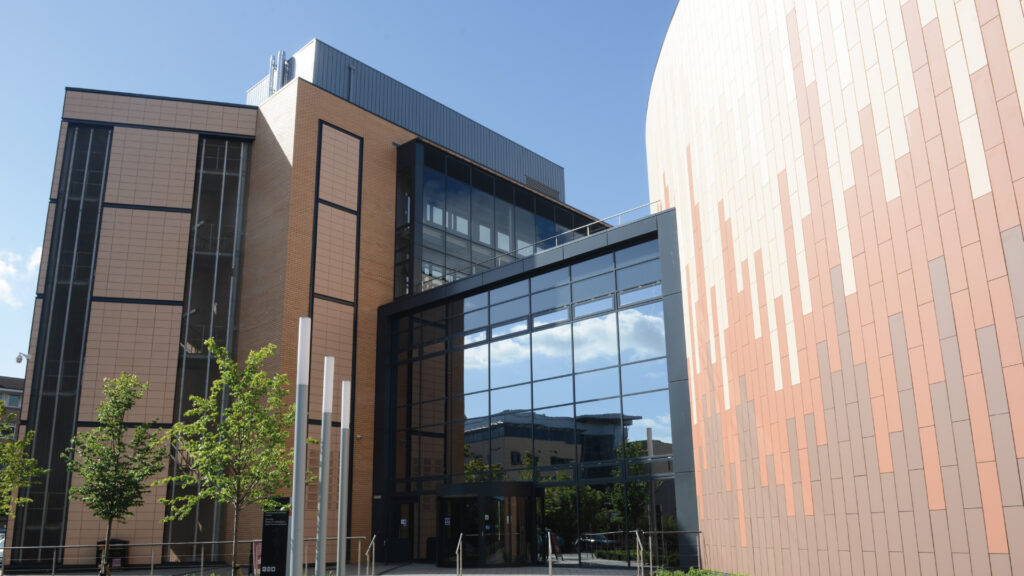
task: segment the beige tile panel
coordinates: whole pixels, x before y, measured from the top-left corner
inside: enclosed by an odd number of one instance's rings
[[[249,136],[255,135],[257,109],[230,105],[172,100],[159,98],[66,90],[63,117],[68,120],[83,120],[140,125],[187,130],[233,134]]]
[[[239,295],[238,351],[243,352],[272,343],[283,346],[281,351],[264,365],[268,371],[281,371],[283,367],[292,368],[284,359],[282,330],[289,214],[291,190],[296,91],[294,83],[288,85],[261,106],[257,124],[257,134],[252,148],[250,176],[245,205],[245,225],[247,232],[243,238],[243,262]],[[293,340],[295,331],[286,336]]]
[[[107,180],[104,198],[106,202],[185,208],[191,208],[193,198],[198,135],[178,132],[115,127],[111,147]]]
[[[104,398],[102,393],[103,379],[119,376],[122,371],[136,374],[141,381],[150,381],[149,390],[128,416],[133,421],[146,421],[154,419],[164,422],[171,422],[176,379],[182,307],[158,305],[100,302],[94,302],[91,307],[79,409],[79,420],[88,422],[96,420],[96,408]]]
[[[100,297],[170,300],[180,301],[183,297],[187,260],[190,214],[186,213],[110,208],[105,208],[103,215],[97,255],[93,295]]]
[[[358,209],[360,143],[357,138],[329,126],[323,126],[320,154],[319,198],[354,210]]]
[[[316,258],[314,289],[316,293],[348,301],[355,301],[356,235],[357,219],[355,215],[328,206],[322,205],[318,208]]]

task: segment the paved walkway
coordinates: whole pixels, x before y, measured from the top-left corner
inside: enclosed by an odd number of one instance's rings
[[[377,571],[378,575],[395,576],[430,576],[456,573],[453,567],[439,567],[433,564],[417,563],[402,565],[381,567],[378,563]],[[586,575],[609,576],[628,576],[637,574],[636,569],[626,569],[616,566],[580,566],[576,564],[564,564],[554,566],[553,571],[554,575]],[[505,567],[464,568],[463,573],[471,576],[548,575],[547,565],[541,566]]]

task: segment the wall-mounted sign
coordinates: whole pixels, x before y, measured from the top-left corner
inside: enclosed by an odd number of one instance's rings
[[[449,517],[445,517],[444,520],[444,525],[446,526],[450,526],[451,524],[451,518]]]

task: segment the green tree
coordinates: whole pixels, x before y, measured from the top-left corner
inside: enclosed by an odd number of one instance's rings
[[[76,435],[61,456],[67,463],[68,469],[82,478],[82,485],[70,487],[69,497],[83,502],[97,517],[106,521],[105,542],[101,563],[102,573],[109,574],[108,552],[113,521],[123,522],[132,514],[131,509],[144,503],[144,496],[150,489],[149,479],[166,465],[167,454],[161,437],[154,429],[156,420],[131,427],[126,421],[126,416],[148,388],[150,383],[140,383],[136,376],[122,372],[121,377],[104,380],[103,391],[105,399],[97,409],[97,428]]]
[[[160,500],[170,507],[170,514],[163,520],[183,519],[203,498],[231,506],[233,514],[232,527],[232,571],[237,574],[238,519],[241,512],[251,504],[266,509],[281,509],[282,505],[275,498],[278,492],[289,485],[293,451],[289,445],[289,433],[294,417],[294,405],[284,403],[289,382],[283,374],[268,375],[263,369],[263,363],[275,353],[276,347],[272,344],[250,353],[244,365],[239,365],[211,338],[204,343],[216,360],[220,376],[211,384],[208,397],[190,396],[191,408],[184,414],[187,420],[175,423],[168,433],[180,473],[165,479],[160,483],[176,482],[183,489],[173,498]],[[221,407],[226,392],[226,404]]]
[[[21,488],[27,488],[34,483],[35,478],[50,471],[39,466],[36,460],[29,455],[34,432],[29,431],[21,439],[15,438],[18,414],[6,410],[4,403],[0,400],[0,493],[3,497],[0,501],[0,517],[12,516],[16,507],[31,502],[31,498],[24,496],[17,496],[16,492]]]

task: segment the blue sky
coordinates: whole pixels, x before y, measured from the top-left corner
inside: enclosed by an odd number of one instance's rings
[[[27,351],[40,247],[57,142],[64,87],[69,86],[242,103],[246,89],[266,73],[268,57],[279,49],[291,53],[315,36],[565,167],[568,202],[598,217],[606,216],[647,202],[644,126],[648,93],[661,44],[675,6],[675,0],[633,2],[517,0],[503,3],[474,1],[221,2],[5,2],[5,24],[0,40],[7,84],[0,92],[4,138],[0,138],[0,193],[4,200],[0,218],[0,375],[23,376],[25,367],[13,361],[18,352]]]

